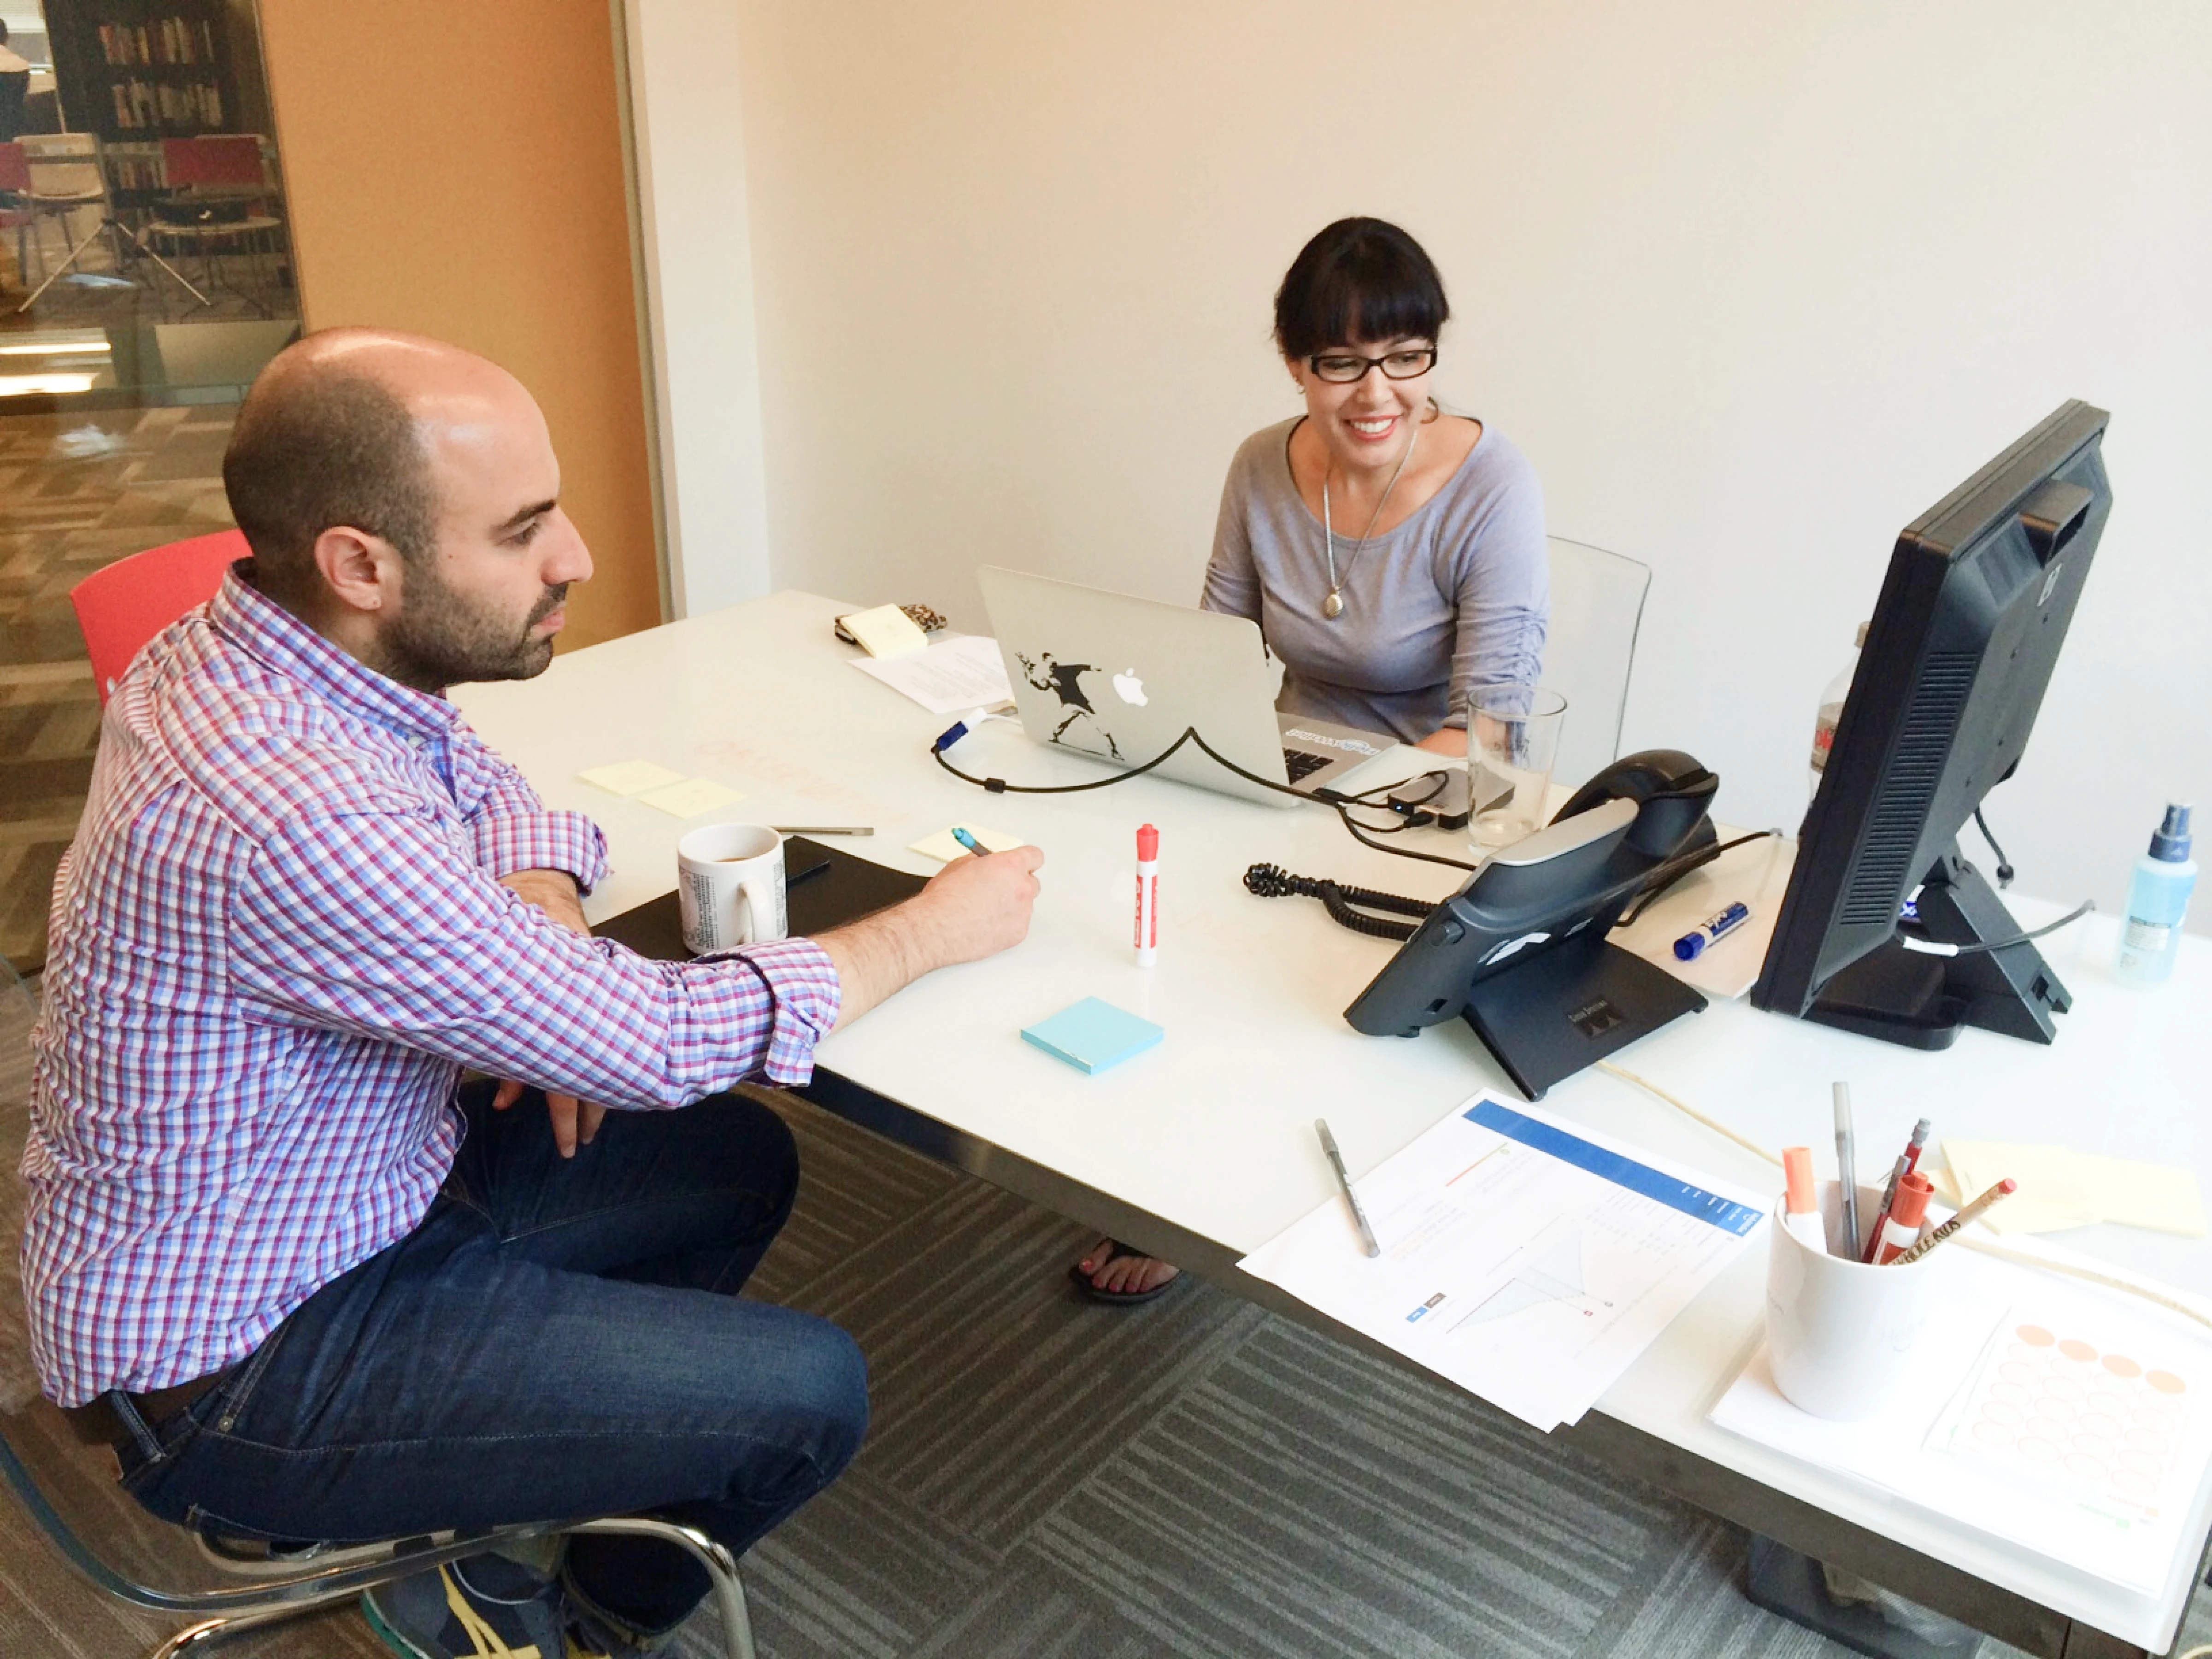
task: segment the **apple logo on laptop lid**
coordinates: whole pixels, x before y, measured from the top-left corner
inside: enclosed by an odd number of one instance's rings
[[[1142,707],[1147,704],[1148,699],[1140,679],[1133,667],[1112,677],[1111,683],[1114,690],[1125,703]]]

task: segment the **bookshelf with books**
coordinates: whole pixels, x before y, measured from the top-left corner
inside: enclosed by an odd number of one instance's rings
[[[107,143],[131,143],[253,130],[241,122],[233,32],[223,0],[47,0],[46,13],[60,96],[70,127],[97,133]]]

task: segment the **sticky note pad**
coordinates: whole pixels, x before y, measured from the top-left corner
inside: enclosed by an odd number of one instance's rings
[[[2082,1152],[2063,1146],[1945,1139],[1942,1146],[1951,1179],[1947,1184],[1931,1174],[1948,1200],[1954,1193],[1969,1198],[2008,1176],[2019,1182],[2019,1191],[1988,1212],[1985,1223],[1996,1232],[2045,1232],[2105,1220],[2193,1237],[2206,1235],[2206,1216],[2196,1176],[2191,1170]]]
[[[629,797],[683,781],[684,775],[646,761],[639,760],[599,766],[582,771],[579,775],[586,783],[619,796]]]
[[[745,799],[743,794],[710,780],[693,778],[650,791],[638,797],[643,803],[679,818],[687,818]]]
[[[873,657],[888,658],[927,649],[928,642],[926,635],[897,605],[888,605],[848,615],[837,619],[855,641]]]
[[[955,838],[949,829],[910,844],[910,850],[945,863],[972,855]],[[1022,838],[992,830],[973,823],[959,825],[991,853],[1005,852],[1027,844]]]
[[[1021,1031],[1022,1039],[1087,1073],[1095,1074],[1162,1042],[1164,1028],[1093,997],[1085,999]]]

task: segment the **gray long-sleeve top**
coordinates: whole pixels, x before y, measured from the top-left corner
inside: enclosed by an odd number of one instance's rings
[[[1392,532],[1373,538],[1355,561],[1356,529],[1337,528],[1336,566],[1346,608],[1333,622],[1322,615],[1329,585],[1322,526],[1297,491],[1287,447],[1300,416],[1255,433],[1240,447],[1229,469],[1201,606],[1254,619],[1285,669],[1279,709],[1382,732],[1414,744],[1442,727],[1465,726],[1464,696],[1480,685],[1538,681],[1548,620],[1548,581],[1540,484],[1525,456],[1486,424],[1473,451],[1434,496]]]

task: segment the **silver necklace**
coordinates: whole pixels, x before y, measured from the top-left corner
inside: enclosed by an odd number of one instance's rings
[[[1330,587],[1322,607],[1324,618],[1333,621],[1341,615],[1346,607],[1334,564],[1333,526],[1328,478],[1333,465],[1324,445],[1323,495],[1325,545]],[[1410,431],[1407,446],[1382,495],[1366,527],[1346,562],[1345,575],[1348,579],[1374,530],[1402,472],[1412,457],[1420,428],[1418,424]]]

